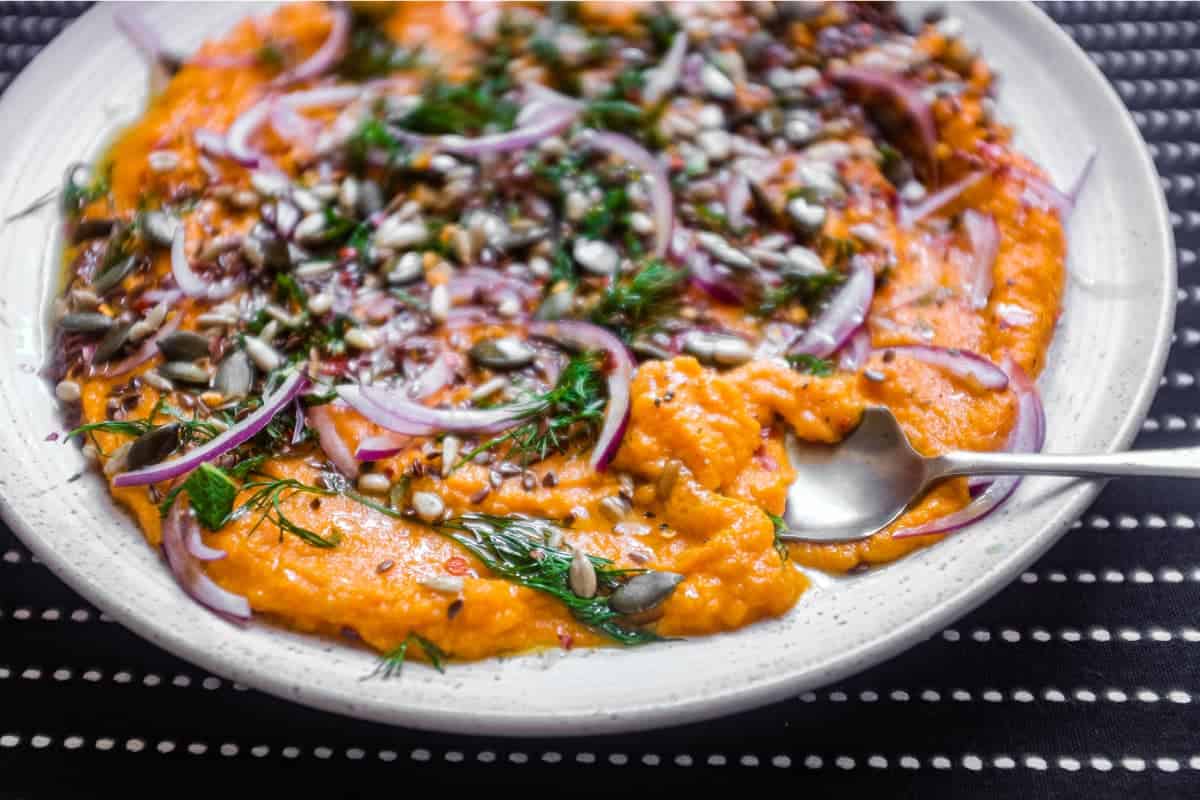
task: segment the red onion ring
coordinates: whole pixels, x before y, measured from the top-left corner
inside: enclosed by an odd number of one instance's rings
[[[106,366],[99,371],[100,375],[107,378],[124,375],[159,354],[158,341],[178,329],[183,315],[177,314],[167,322],[153,335],[144,341],[140,347],[132,354],[121,361]]]
[[[198,536],[198,531],[192,533],[196,523],[190,510],[177,500],[173,505],[162,527],[162,549],[170,569],[185,592],[200,604],[224,616],[237,620],[248,620],[251,616],[251,610],[248,600],[243,596],[232,593],[219,586],[205,573],[188,547],[187,542]]]
[[[114,14],[114,23],[139,53],[148,66],[150,73],[149,83],[152,95],[160,93],[169,81],[169,76],[163,61],[165,49],[157,32],[150,28],[139,15],[132,11],[121,9]]]
[[[1004,303],[998,303],[995,308],[996,314],[1003,326],[1016,327],[1025,327],[1036,321],[1036,314],[1019,305]]]
[[[237,283],[230,278],[212,284],[194,271],[187,256],[184,226],[181,220],[176,226],[171,249],[171,260],[172,272],[176,283],[181,291],[190,297],[200,298],[216,301],[226,299],[238,290]]]
[[[605,131],[590,131],[579,139],[585,148],[602,150],[619,157],[637,168],[650,183],[651,201],[655,226],[655,241],[653,252],[654,258],[663,258],[671,241],[674,222],[674,203],[667,171],[657,158],[632,139],[622,135]]]
[[[680,78],[688,46],[688,37],[686,31],[680,30],[675,35],[665,56],[658,66],[649,71],[649,76],[642,89],[642,98],[645,103],[653,106],[674,89]]]
[[[331,10],[333,17],[328,36],[319,48],[304,62],[278,76],[271,82],[272,86],[279,88],[321,76],[332,68],[344,55],[349,45],[351,26],[351,17],[349,9],[343,5],[339,4],[333,6]]]
[[[882,349],[884,353],[890,351],[897,355],[912,358],[945,370],[965,380],[973,382],[986,389],[999,390],[1006,388],[1009,384],[1009,377],[1003,369],[981,355],[965,350],[939,347],[928,345],[901,345]]]
[[[969,287],[969,300],[972,307],[977,310],[986,307],[994,282],[993,272],[1000,245],[1000,230],[994,216],[984,214],[968,208],[963,214],[962,221],[972,248],[972,257],[971,268],[966,281]]]
[[[526,149],[546,139],[559,134],[568,128],[579,114],[579,109],[565,106],[548,107],[527,125],[507,132],[472,138],[450,135],[435,137],[407,133],[403,136],[412,143],[463,156],[478,156],[487,154],[512,152]]]
[[[433,362],[408,385],[409,396],[417,400],[422,400],[436,393],[453,381],[455,372],[451,357],[448,353],[443,352],[436,357]]]
[[[293,402],[293,407],[295,420],[290,444],[294,445],[299,444],[303,437],[303,433],[305,426],[305,416],[302,404],[298,395]]]
[[[559,341],[575,348],[604,351],[609,369],[606,379],[608,398],[603,424],[590,459],[591,468],[602,472],[616,455],[629,420],[631,400],[631,385],[636,367],[634,360],[620,339],[605,329],[589,323],[574,321],[554,321],[550,322],[536,322],[529,327],[532,335]]]
[[[278,136],[293,145],[299,145],[308,149],[312,149],[321,130],[321,125],[317,121],[306,118],[291,107],[278,102],[273,107],[269,115],[269,120],[272,128]]]
[[[836,83],[868,93],[876,93],[889,97],[913,125],[919,137],[924,156],[931,168],[936,167],[937,128],[930,103],[924,97],[922,87],[907,80],[894,73],[867,67],[847,66],[832,72],[831,78]]]
[[[253,67],[258,61],[257,55],[251,53],[239,54],[194,55],[186,61],[185,65],[205,69],[236,69]]]
[[[408,442],[410,437],[392,433],[369,437],[360,441],[353,457],[358,461],[376,461],[390,457],[401,451]]]
[[[317,434],[319,444],[328,458],[341,473],[351,480],[357,479],[359,472],[358,462],[337,430],[327,405],[318,405],[308,409],[308,420]]]
[[[696,249],[685,260],[693,283],[708,295],[719,302],[736,305],[744,305],[745,293],[733,280],[731,276],[725,275],[706,252]]]
[[[1017,399],[1017,417],[1004,449],[1009,452],[1039,452],[1044,445],[1046,426],[1045,412],[1035,384],[1012,360],[1005,360],[1004,370]],[[954,532],[991,514],[1010,498],[1021,479],[1017,475],[995,478],[968,506],[951,514],[925,523],[914,528],[901,529],[893,533],[893,539]]]
[[[189,472],[201,464],[216,458],[242,444],[260,431],[307,387],[309,382],[304,370],[305,364],[300,364],[295,370],[272,395],[264,399],[261,407],[236,425],[202,445],[173,460],[118,474],[113,480],[113,487],[146,485],[174,479]]]
[[[415,402],[402,390],[366,385],[343,385],[336,388],[341,399],[368,419],[393,432],[417,436],[428,436],[447,432],[456,433],[493,433],[505,430],[520,420],[521,414],[532,407],[528,404],[516,404],[497,409],[484,410],[472,409],[432,409]]]
[[[207,155],[217,158],[230,158],[226,137],[205,128],[197,128],[193,133],[193,139],[200,150]]]
[[[954,200],[990,173],[981,171],[970,174],[956,182],[926,197],[914,205],[901,204],[898,213],[898,221],[901,227],[908,228],[913,226],[917,222],[934,213]]]
[[[226,552],[209,546],[203,542],[199,525],[192,524],[184,526],[184,544],[189,554],[195,558],[204,561],[210,561],[221,560],[227,556]]]
[[[870,354],[871,348],[871,338],[865,323],[854,332],[840,351],[839,368],[846,371],[855,372],[865,363]]]
[[[256,167],[265,162],[265,156],[249,144],[249,139],[262,125],[267,119],[275,102],[273,96],[268,96],[241,113],[230,126],[225,137],[226,152],[229,157],[246,167]]]
[[[790,353],[811,355],[824,358],[839,349],[864,322],[874,295],[875,278],[873,269],[868,261],[857,256],[851,260],[850,276],[828,305],[807,328],[798,340],[789,349]]]

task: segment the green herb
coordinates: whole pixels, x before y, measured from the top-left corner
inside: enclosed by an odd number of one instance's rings
[[[285,60],[284,53],[281,47],[274,42],[268,41],[258,49],[255,55],[256,60],[259,65],[278,70],[282,68]]]
[[[786,360],[794,369],[820,377],[826,377],[832,374],[834,370],[834,362],[808,354],[791,354],[786,356]]]
[[[490,131],[506,131],[513,127],[518,108],[515,104],[502,98],[502,93],[508,89],[508,80],[489,79],[477,80],[461,85],[451,85],[435,79],[426,85],[420,103],[401,119],[400,124],[404,129],[420,133],[435,134],[477,135],[486,129]]]
[[[782,517],[766,512],[773,525],[774,531],[774,546],[782,561],[786,562],[789,558],[789,551],[786,543],[782,537],[788,530],[786,523]]]
[[[234,478],[238,480],[245,480],[250,474],[259,470],[264,462],[269,458],[269,454],[260,454],[255,456],[247,458],[241,460],[229,470],[229,474]]]
[[[593,322],[614,329],[628,340],[640,329],[645,327],[651,320],[670,311],[677,292],[686,276],[683,270],[673,269],[660,260],[652,260],[626,281],[609,287],[591,311],[590,317]]]
[[[369,679],[376,676],[386,679],[399,676],[403,668],[410,645],[415,643],[420,646],[434,668],[440,672],[444,673],[444,662],[448,655],[432,642],[426,638],[414,632],[410,632],[399,646],[382,656],[374,671],[363,679]]]
[[[74,170],[68,172],[68,178],[62,192],[62,207],[64,212],[73,216],[79,214],[86,205],[107,195],[111,188],[111,178],[112,164],[108,163],[103,170],[97,172],[86,186],[77,186],[70,177]]]
[[[427,302],[402,289],[394,288],[390,290],[391,295],[404,304],[416,310],[427,310],[429,306]]]
[[[736,233],[729,224],[727,216],[723,213],[714,210],[706,204],[700,204],[693,207],[693,211],[695,216],[702,226],[709,230],[724,234],[732,234]]]
[[[348,140],[346,146],[348,157],[352,163],[361,167],[367,163],[369,153],[373,150],[387,151],[389,163],[395,162],[402,149],[402,143],[388,129],[385,123],[373,117],[363,121],[355,132]]]
[[[573,441],[592,438],[605,409],[604,382],[599,369],[599,358],[592,353],[573,356],[563,370],[555,386],[547,392],[520,402],[522,410],[518,418],[520,422],[508,431],[481,444],[460,458],[456,468],[470,461],[480,453],[506,445],[508,459],[519,458],[524,464],[543,460],[552,452],[565,452]]]
[[[336,72],[343,77],[356,82],[387,76],[393,71],[415,67],[419,56],[419,50],[407,50],[391,39],[375,22],[369,15],[356,13],[352,18],[352,26],[349,47],[336,68]]]
[[[625,627],[619,623],[620,615],[610,607],[607,598],[599,595],[589,598],[578,597],[569,587],[568,578],[572,553],[546,544],[557,526],[546,520],[516,516],[506,517],[476,513],[470,513],[435,524],[435,528],[469,550],[495,573],[518,584],[547,594],[562,602],[580,623],[624,645],[636,645],[658,640],[655,633]],[[598,585],[603,589],[616,589],[626,578],[644,571],[615,568],[612,561],[594,556],[587,556],[595,569]]]
[[[593,206],[588,210],[579,224],[582,235],[591,239],[607,239],[612,229],[631,207],[627,192],[624,187],[613,187],[604,192],[601,202]]]
[[[551,267],[550,278],[546,286],[548,292],[563,281],[572,287],[578,284],[579,277],[573,260],[561,243],[556,243],[551,257]]]
[[[844,276],[836,271],[830,270],[825,272],[811,275],[787,275],[783,285],[765,292],[756,311],[760,316],[769,316],[789,305],[797,303],[811,309],[824,299],[830,290],[844,281]]]
[[[307,301],[307,294],[292,275],[287,273],[277,273],[275,277],[275,290],[278,299],[285,302],[290,302],[304,308]]]
[[[82,425],[65,434],[64,442],[76,436],[90,435],[97,432],[108,433],[133,437],[139,437],[161,426],[156,423],[157,419],[165,413],[180,424],[179,437],[180,447],[195,443],[202,443],[218,435],[222,430],[211,422],[185,417],[182,411],[171,406],[161,398],[145,418],[138,420],[106,420]]]
[[[589,127],[637,133],[645,126],[647,112],[640,107],[624,99],[609,99],[607,100],[595,100],[588,103],[583,112],[583,119]]]
[[[210,530],[216,530],[222,527],[232,512],[238,489],[237,484],[220,468],[204,462],[189,475],[181,487],[187,491],[190,503],[200,522]]]
[[[656,4],[654,11],[643,13],[640,17],[640,21],[646,28],[656,49],[661,53],[667,52],[674,37],[680,28],[678,23],[668,9],[662,4]]]
[[[324,536],[297,524],[287,517],[282,508],[282,503],[298,494],[309,494],[323,496],[333,496],[333,491],[306,484],[294,479],[264,479],[244,484],[242,490],[253,490],[253,494],[230,515],[231,519],[252,512],[262,512],[261,516],[251,529],[251,535],[264,522],[269,522],[279,528],[281,539],[284,532],[291,533],[312,546],[323,548],[334,548],[340,540],[340,533],[335,530],[328,536]]]

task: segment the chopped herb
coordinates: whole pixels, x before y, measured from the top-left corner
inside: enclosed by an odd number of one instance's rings
[[[62,191],[62,208],[65,213],[73,216],[79,214],[86,205],[107,195],[111,188],[111,178],[112,164],[110,163],[95,174],[89,183],[84,186],[77,185],[69,177],[75,170],[68,172],[68,179]]]
[[[645,124],[647,113],[640,107],[624,99],[613,99],[611,100],[596,100],[589,102],[585,108],[583,117],[586,124],[591,127],[626,132],[638,132]]]
[[[513,127],[518,108],[515,104],[502,98],[502,93],[508,88],[506,80],[483,79],[455,86],[435,79],[426,85],[419,104],[401,119],[400,126],[407,130],[428,134],[476,135],[484,131],[506,131]]]
[[[335,69],[337,73],[347,79],[359,82],[388,75],[394,71],[415,67],[419,56],[419,50],[410,50],[402,47],[388,36],[369,14],[355,13],[352,18],[352,25],[349,48]]]
[[[307,294],[291,274],[281,272],[275,275],[275,289],[277,297],[281,301],[293,303],[303,308],[307,301]]]
[[[256,61],[260,66],[278,70],[282,68],[284,64],[285,58],[283,49],[277,44],[267,40],[258,50],[255,55]]]
[[[813,308],[828,294],[829,290],[838,285],[844,280],[844,275],[834,270],[829,270],[823,273],[808,275],[789,275],[782,286],[767,290],[762,297],[757,313],[762,316],[769,316],[781,309],[794,303],[798,303],[808,308]]]
[[[269,454],[260,454],[255,456],[243,459],[229,470],[229,474],[237,480],[245,480],[250,474],[259,470],[264,462],[269,458]]]
[[[105,420],[79,426],[66,434],[64,442],[76,436],[90,435],[97,432],[135,437],[139,437],[161,426],[156,423],[157,418],[165,414],[175,419],[179,424],[179,446],[183,447],[193,443],[202,443],[218,435],[221,431],[218,426],[208,421],[185,417],[182,411],[171,406],[161,398],[148,415],[141,420]]]
[[[791,354],[786,356],[788,363],[796,370],[820,377],[826,377],[834,373],[834,362],[808,354]]]
[[[520,422],[505,433],[484,442],[460,458],[457,467],[469,462],[480,453],[506,445],[508,458],[519,458],[525,463],[544,460],[551,452],[565,452],[574,441],[592,438],[605,408],[604,386],[597,355],[583,354],[573,357],[562,371],[555,386],[543,394],[521,401],[525,409],[520,415]]]
[[[238,486],[226,472],[211,464],[203,463],[190,474],[181,487],[187,492],[190,503],[200,522],[210,530],[216,530],[222,527],[232,512],[234,503],[238,492]]]
[[[567,580],[573,553],[549,546],[546,542],[557,527],[547,520],[517,516],[506,517],[477,513],[470,513],[435,524],[435,528],[469,550],[495,573],[521,585],[547,594],[562,602],[580,623],[624,645],[636,645],[659,640],[658,636],[651,632],[623,626],[619,621],[621,616],[610,607],[607,597],[598,595],[590,598],[579,597],[570,588]],[[644,571],[617,568],[610,560],[588,555],[595,570],[600,589],[615,589],[626,579]]]
[[[389,163],[395,162],[402,149],[402,142],[389,131],[385,123],[375,117],[364,120],[345,145],[350,162],[360,167],[367,165],[369,153],[374,150],[387,152]]]
[[[618,221],[623,218],[630,207],[630,203],[627,191],[624,187],[613,187],[604,192],[601,202],[592,206],[586,213],[580,223],[580,231],[585,238],[596,239],[603,239],[607,238]]]
[[[547,283],[547,291],[551,290],[560,283],[564,282],[571,286],[577,285],[579,278],[575,263],[560,242],[554,248],[551,258],[551,268],[550,279]]]
[[[783,534],[788,530],[786,523],[782,517],[766,512],[773,525],[774,533],[774,546],[782,561],[787,561],[789,558],[789,551],[786,543],[782,538]]]
[[[374,671],[363,679],[367,679],[377,676],[386,679],[399,676],[404,665],[409,647],[414,643],[420,646],[422,650],[434,668],[440,672],[444,673],[443,665],[448,655],[428,639],[414,632],[410,632],[406,638],[396,648],[382,656]]]
[[[675,34],[679,31],[680,27],[678,23],[665,5],[660,3],[655,6],[654,11],[643,13],[638,20],[645,26],[658,53],[665,53],[669,48]]]
[[[325,496],[334,495],[333,491],[306,484],[294,479],[276,479],[267,477],[261,480],[246,483],[241,489],[254,491],[252,495],[230,515],[230,519],[252,512],[262,512],[261,516],[251,529],[251,535],[264,522],[269,522],[279,528],[281,539],[284,532],[291,533],[312,546],[323,548],[334,548],[340,540],[340,533],[335,530],[327,536],[323,536],[292,521],[283,511],[282,503],[298,494],[309,494]]]
[[[686,277],[684,270],[675,269],[658,260],[652,260],[625,282],[609,287],[591,312],[590,317],[593,322],[616,330],[627,339],[653,319],[671,310],[677,291]]]
[[[402,303],[414,309],[423,311],[428,309],[428,303],[421,299],[404,290],[394,288],[390,290],[390,294]]]

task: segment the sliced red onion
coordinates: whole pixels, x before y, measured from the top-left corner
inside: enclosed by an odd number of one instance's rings
[[[413,401],[403,389],[390,389],[380,386],[362,385],[344,385],[336,388],[339,396],[349,405],[369,420],[393,432],[417,436],[426,436],[444,433],[495,433],[505,430],[520,421],[521,415],[534,407],[527,403],[514,404],[490,410],[467,409],[432,409]]]
[[[870,354],[871,348],[871,338],[865,323],[854,332],[840,351],[839,368],[846,371],[855,372],[865,363]]]
[[[705,251],[695,250],[685,259],[693,283],[712,298],[723,303],[737,305],[744,305],[745,293],[733,280],[731,276],[722,273],[720,268]]]
[[[247,167],[256,167],[265,161],[265,156],[250,145],[249,140],[268,119],[275,101],[272,96],[268,96],[241,113],[230,126],[225,136],[226,152],[230,158]]]
[[[344,56],[349,44],[351,28],[351,15],[347,6],[340,4],[331,7],[333,17],[329,33],[326,39],[314,54],[300,64],[276,77],[272,82],[272,86],[281,87],[318,77],[326,73]]]
[[[1044,444],[1046,428],[1045,412],[1035,384],[1016,363],[1006,360],[1004,369],[1017,400],[1017,417],[1004,449],[1009,452],[1039,452]],[[992,480],[964,509],[925,523],[914,528],[902,529],[893,533],[893,539],[954,532],[993,513],[1012,495],[1020,481],[1018,476],[1004,476]],[[979,489],[981,485],[977,483],[972,489]]]
[[[864,322],[874,295],[875,278],[873,269],[868,261],[856,256],[851,262],[851,269],[849,277],[828,305],[807,328],[796,343],[789,349],[790,353],[812,355],[823,359],[839,349]]]
[[[602,351],[606,356],[608,372],[606,378],[608,397],[604,421],[590,459],[591,468],[602,472],[616,455],[628,423],[631,400],[631,385],[636,367],[634,360],[620,339],[605,329],[589,323],[573,321],[535,322],[530,328],[531,335],[557,340],[573,348]]]
[[[988,359],[971,351],[927,345],[903,345],[885,348],[884,352],[891,351],[897,355],[911,358],[945,370],[963,379],[972,381],[987,389],[998,390],[1006,388],[1010,381],[1005,371]]]
[[[582,111],[585,105],[582,101],[556,91],[539,83],[527,83],[523,88],[525,101],[531,105],[536,104],[542,104],[542,110],[548,105],[557,105]],[[531,113],[526,119],[530,119],[535,115]]]
[[[211,561],[220,560],[228,556],[225,551],[213,548],[204,543],[199,526],[194,524],[185,526],[184,541],[188,553],[195,558],[204,561]]]
[[[305,364],[300,364],[295,370],[272,395],[264,399],[260,408],[230,429],[176,459],[136,470],[118,474],[112,482],[115,487],[146,485],[174,479],[189,472],[201,464],[216,458],[244,443],[264,428],[281,411],[285,408],[307,387],[309,382],[304,370]]]
[[[950,203],[990,173],[984,171],[969,174],[956,182],[926,197],[914,205],[901,204],[898,213],[898,220],[901,227],[910,227],[917,222],[934,213]]]
[[[197,524],[191,512],[183,502],[175,501],[162,527],[162,548],[169,567],[186,593],[199,603],[220,614],[236,620],[248,620],[251,616],[250,604],[245,597],[225,590],[208,577],[189,549],[187,542],[199,534],[191,532]]]
[[[410,135],[406,137],[418,142],[452,154],[471,156],[518,151],[526,149],[546,139],[561,133],[569,127],[578,115],[579,110],[563,106],[547,109],[526,126],[502,133],[472,138],[450,135],[432,138]]]
[[[1080,170],[1067,192],[1067,196],[1071,202],[1071,206],[1072,212],[1080,195],[1090,176],[1098,153],[1096,149],[1092,148],[1088,153]]]
[[[231,279],[225,279],[216,283],[210,283],[194,271],[187,256],[184,226],[181,220],[176,225],[171,251],[171,260],[172,272],[176,283],[181,291],[188,296],[216,301],[226,299],[237,291],[237,283]]]
[[[169,81],[169,74],[164,63],[165,49],[157,32],[150,28],[139,15],[129,10],[123,9],[114,13],[114,22],[146,62],[150,72],[150,87],[152,95],[160,93]]]
[[[345,442],[338,432],[328,406],[323,404],[311,407],[308,411],[308,420],[317,434],[318,441],[323,451],[337,469],[350,480],[357,479],[359,472],[358,463]]]
[[[206,128],[197,128],[193,133],[193,137],[196,144],[203,153],[216,158],[230,158],[226,137]]]
[[[936,166],[935,150],[937,143],[937,130],[931,106],[922,91],[923,87],[917,85],[892,72],[867,67],[849,66],[835,70],[831,77],[836,83],[868,93],[886,95],[910,121],[918,134],[923,154],[931,168]]]
[[[325,107],[338,107],[345,106],[364,96],[365,87],[356,85],[332,85],[287,93],[278,97],[278,103],[285,107],[296,110],[300,110]]]
[[[313,148],[322,128],[319,122],[304,117],[291,107],[278,102],[273,107],[269,116],[271,127],[279,137],[293,145],[299,145],[309,149]]]
[[[447,283],[447,289],[453,302],[462,303],[470,300],[477,295],[494,296],[498,293],[515,294],[527,300],[536,297],[540,292],[537,286],[527,281],[517,279],[489,269],[471,267],[454,274]]]
[[[622,135],[605,131],[591,131],[581,139],[584,147],[602,150],[617,156],[637,168],[650,183],[650,196],[655,226],[655,244],[652,252],[654,257],[663,258],[671,242],[674,219],[674,203],[667,171],[658,159],[634,140]]]
[[[217,183],[221,181],[223,175],[219,167],[205,154],[200,154],[197,158],[197,162],[203,172],[211,183]]]
[[[402,450],[408,442],[411,437],[393,433],[369,437],[360,442],[353,457],[358,461],[376,461],[391,457]]]
[[[455,372],[450,356],[446,353],[440,353],[432,363],[415,378],[408,386],[409,396],[416,400],[422,400],[436,393],[453,381]]]
[[[654,105],[674,89],[680,78],[688,46],[688,39],[686,31],[680,30],[675,35],[665,56],[658,66],[650,70],[642,91],[642,98],[647,104]]]
[[[1000,245],[1000,230],[994,216],[984,214],[968,208],[963,215],[963,224],[972,248],[972,259],[970,272],[967,278],[971,307],[978,310],[986,306],[994,283],[993,272]]]
[[[726,218],[729,225],[734,231],[739,231],[746,225],[748,208],[751,198],[751,190],[748,178],[740,172],[735,172],[727,182],[725,186],[725,196]]]
[[[127,373],[159,354],[158,341],[178,329],[182,318],[182,314],[176,314],[171,320],[167,322],[153,335],[144,341],[134,353],[119,362],[107,365],[98,373],[104,377],[117,377]]]
[[[186,65],[206,69],[237,69],[253,67],[258,61],[258,57],[253,53],[237,54],[194,55],[186,60]]]

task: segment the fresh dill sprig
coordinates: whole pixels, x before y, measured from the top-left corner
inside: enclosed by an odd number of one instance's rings
[[[193,443],[203,443],[218,435],[222,431],[216,424],[207,421],[185,416],[182,411],[166,403],[161,397],[149,414],[145,418],[133,420],[105,420],[81,425],[66,434],[64,442],[76,436],[90,435],[99,432],[135,437],[140,437],[161,426],[155,421],[163,415],[171,416],[179,426],[179,446],[183,447]]]
[[[566,451],[573,441],[591,437],[603,415],[605,406],[604,381],[599,369],[599,360],[595,354],[581,354],[573,357],[562,371],[554,387],[542,394],[520,402],[528,407],[520,414],[521,422],[504,433],[484,442],[460,458],[457,467],[469,462],[480,453],[507,445],[507,458],[518,458],[525,464],[543,460],[552,453]]]
[[[306,484],[297,480],[265,477],[261,480],[249,482],[242,486],[242,490],[253,490],[253,494],[230,515],[230,520],[249,512],[263,512],[249,533],[253,534],[263,522],[269,522],[279,528],[281,539],[284,532],[291,533],[312,546],[323,548],[333,548],[339,543],[341,536],[336,530],[328,536],[323,536],[292,521],[283,511],[282,503],[299,494],[310,494],[328,497],[336,493],[331,490]]]
[[[404,665],[409,647],[414,643],[420,646],[433,667],[444,674],[444,662],[449,656],[430,640],[414,632],[410,632],[402,642],[394,649],[383,655],[374,670],[362,679],[366,680],[377,676],[386,679],[399,676]]]
[[[568,582],[572,553],[546,544],[556,526],[549,521],[518,516],[505,517],[479,513],[470,513],[434,524],[435,528],[469,550],[495,573],[526,587],[548,594],[563,603],[578,621],[624,645],[637,645],[660,639],[652,632],[623,626],[619,622],[621,615],[610,607],[607,597],[598,595],[590,598],[579,597],[571,589]],[[603,589],[615,589],[626,579],[644,571],[616,568],[610,560],[594,556],[587,556],[595,569],[598,585]]]
[[[808,354],[790,354],[785,357],[792,368],[818,377],[827,377],[833,374],[834,366],[832,361]]]
[[[475,555],[497,575],[518,584],[547,594],[561,601],[582,624],[624,645],[637,645],[660,640],[655,633],[619,625],[620,615],[611,608],[606,597],[581,598],[570,589],[568,581],[572,553],[549,545],[561,528],[550,520],[521,516],[505,517],[479,513],[469,513],[430,524],[433,530],[452,539]],[[409,522],[420,522],[419,518],[407,516],[399,511],[358,493],[342,475],[333,472],[324,474],[324,482],[330,489],[387,516]],[[626,579],[645,572],[641,569],[616,568],[608,559],[589,555],[601,589],[611,590],[620,586]]]
[[[477,135],[485,129],[492,131],[512,130],[518,110],[517,104],[503,98],[511,82],[505,78],[478,78],[462,85],[449,84],[439,79],[432,80],[425,86],[420,103],[400,120],[399,125],[406,130],[427,134]]]
[[[781,309],[794,303],[798,303],[808,308],[813,308],[824,299],[830,290],[843,282],[845,276],[833,269],[822,273],[807,275],[788,275],[781,286],[767,290],[763,295],[756,311],[759,316],[769,316]]]
[[[678,290],[686,276],[683,270],[671,268],[659,260],[651,260],[628,280],[610,287],[591,310],[590,317],[592,322],[615,330],[627,340],[656,317],[670,311]]]

